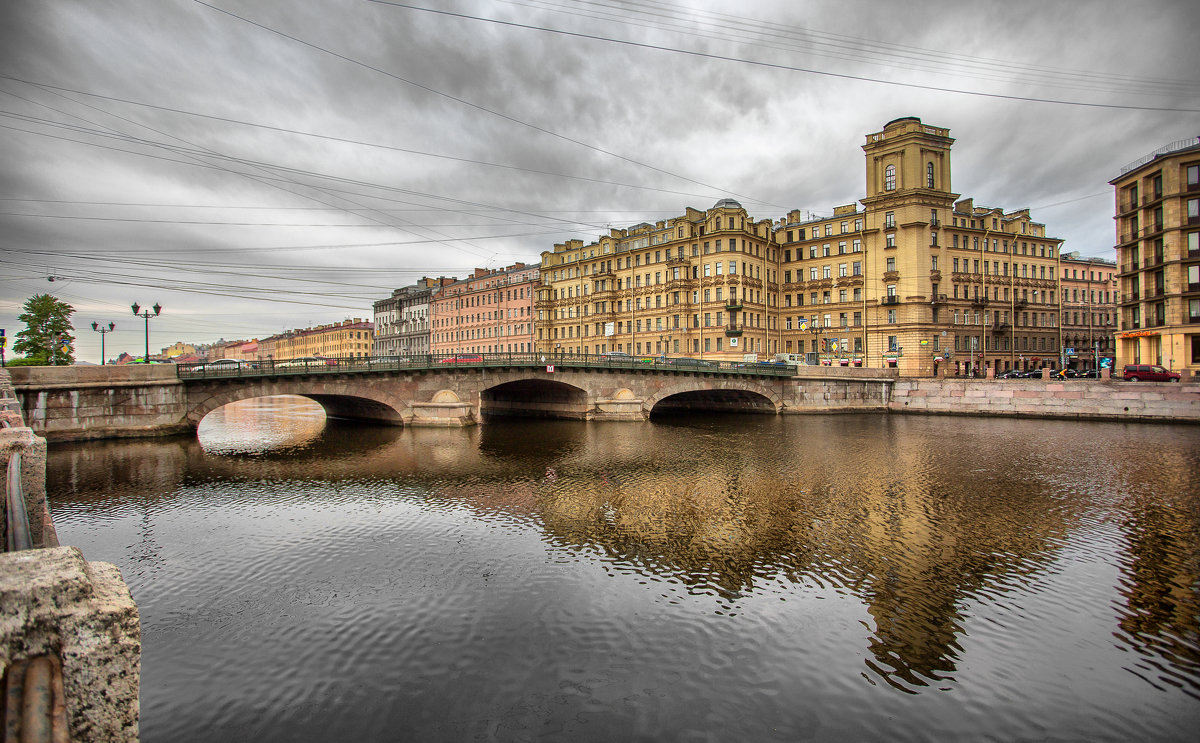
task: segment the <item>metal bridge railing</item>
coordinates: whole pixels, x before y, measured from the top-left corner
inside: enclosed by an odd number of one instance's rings
[[[686,357],[658,356],[632,356],[621,354],[510,353],[456,353],[348,358],[329,358],[309,357],[305,359],[248,361],[223,360],[212,362],[177,365],[177,374],[180,379],[204,379],[272,377],[334,374],[357,374],[373,372],[467,368],[540,368],[548,366],[581,369],[625,369],[641,371],[684,372],[724,375],[791,377],[796,374],[797,366],[773,361],[715,361]]]

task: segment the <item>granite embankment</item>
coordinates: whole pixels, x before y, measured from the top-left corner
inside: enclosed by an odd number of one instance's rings
[[[901,378],[895,382],[889,408],[893,412],[909,414],[1044,417],[1065,419],[1200,423],[1200,383],[1153,383],[1100,380],[1003,380],[909,379]]]

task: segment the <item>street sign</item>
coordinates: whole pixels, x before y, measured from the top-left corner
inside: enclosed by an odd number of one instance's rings
[[[547,365],[545,368],[547,373],[554,373],[555,369],[554,365]]]
[[[1076,352],[1074,347],[1064,348],[1064,353],[1067,355],[1075,355]]]
[[[803,331],[807,331],[809,326],[809,321],[806,319],[798,319],[798,326],[799,330]]]

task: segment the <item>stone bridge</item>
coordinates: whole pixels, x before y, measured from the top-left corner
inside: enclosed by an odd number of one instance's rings
[[[642,421],[657,413],[691,411],[748,412],[771,414],[886,411],[895,377],[883,370],[801,368],[799,377],[732,369],[607,368],[591,366],[489,365],[438,368],[277,369],[216,376],[191,375],[170,365],[107,367],[25,367],[12,369],[13,382],[28,423],[48,439],[63,440],[163,434],[194,429],[207,413],[231,402],[270,395],[300,395],[317,401],[330,416],[412,426],[460,426],[477,424],[497,416],[531,416],[602,421]]]

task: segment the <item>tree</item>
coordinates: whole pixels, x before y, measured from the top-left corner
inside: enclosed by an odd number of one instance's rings
[[[26,324],[26,329],[17,334],[13,350],[24,355],[29,362],[39,365],[55,364],[68,366],[74,362],[72,326],[70,318],[74,311],[73,307],[48,294],[39,294],[28,299],[23,307],[24,311],[17,319]]]

